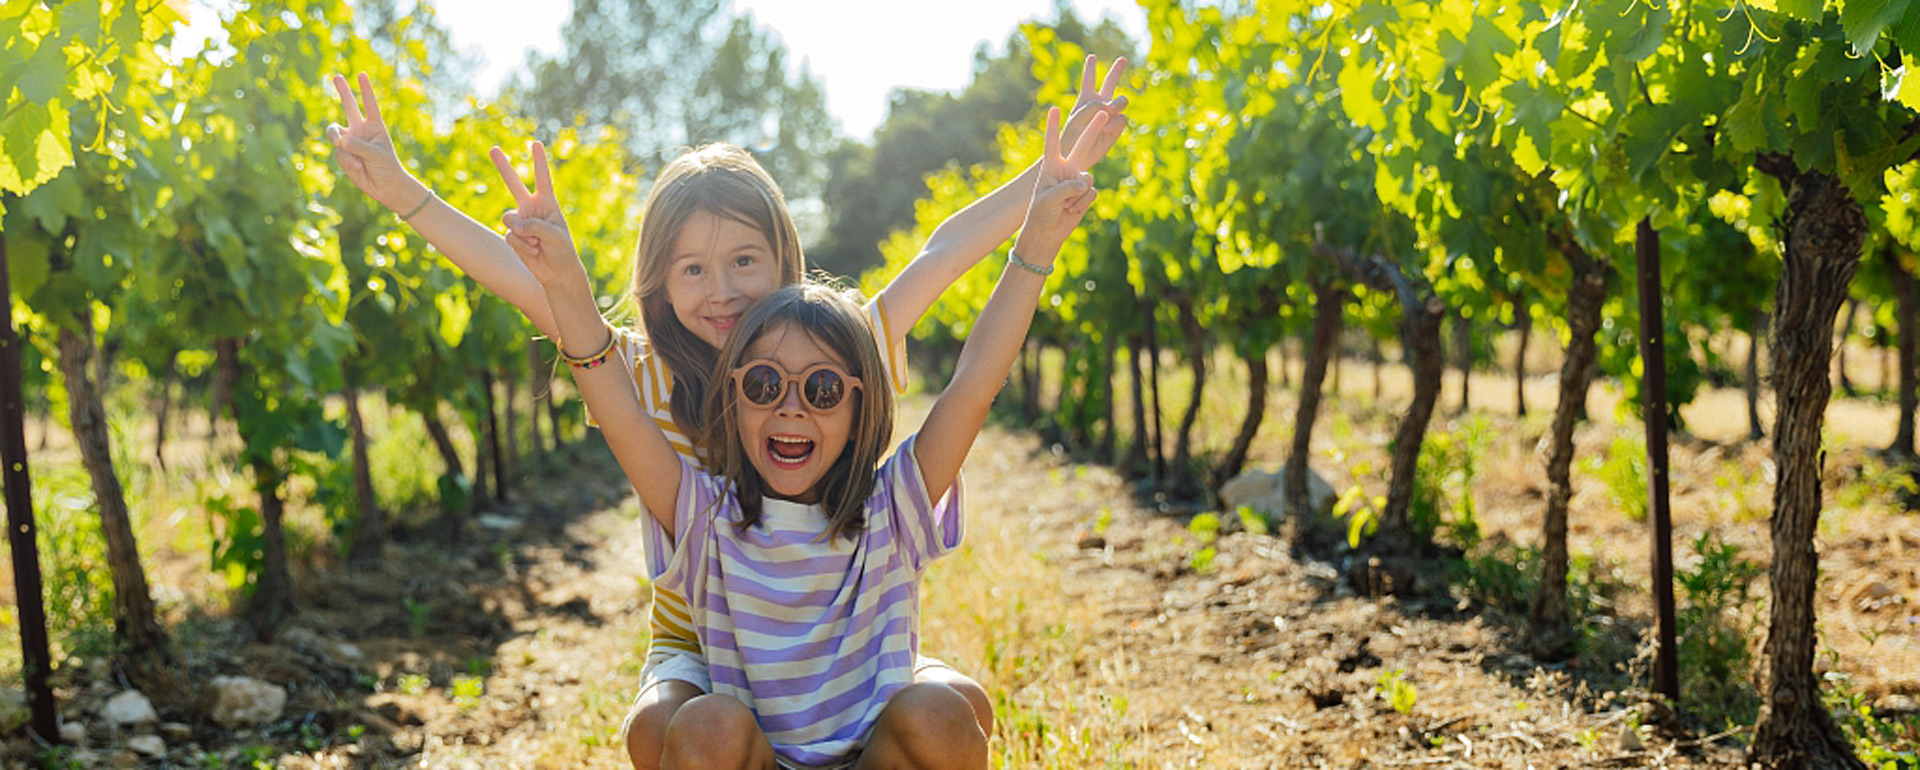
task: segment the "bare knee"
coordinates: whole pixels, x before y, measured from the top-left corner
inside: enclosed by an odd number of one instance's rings
[[[893,696],[883,710],[861,763],[877,767],[978,768],[986,766],[987,754],[986,735],[981,729],[973,704],[956,689],[944,683],[922,682],[904,688]]]
[[[774,753],[751,710],[738,700],[727,695],[702,695],[686,702],[673,716],[666,729],[661,764],[662,768],[770,768],[774,766]]]
[[[625,743],[629,758],[635,770],[656,770],[660,769],[667,727],[678,711],[687,702],[702,695],[703,691],[691,683],[675,680],[660,681],[642,693],[626,720]]]
[[[990,739],[994,733],[994,715],[992,702],[986,691],[978,682],[951,668],[942,666],[929,666],[916,672],[916,682],[936,682],[950,687],[965,698],[973,710],[977,722],[983,734]]]

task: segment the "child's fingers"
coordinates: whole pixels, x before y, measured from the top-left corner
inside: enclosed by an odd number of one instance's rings
[[[1099,158],[1093,146],[1097,142],[1081,141],[1076,143],[1066,161],[1074,170],[1084,170]],[[1108,125],[1109,115],[1102,110],[1094,116],[1082,135],[1084,137],[1100,137],[1104,128]],[[1058,146],[1058,136],[1053,136],[1054,144],[1048,147],[1048,156],[1053,158]]]
[[[527,205],[532,197],[524,185],[518,172],[513,166],[506,153],[497,146],[490,148],[490,156],[499,173],[518,204],[523,207]]]
[[[1097,91],[1097,56],[1089,53],[1085,58],[1083,65],[1083,71],[1078,96],[1079,101],[1089,101]]]
[[[1043,159],[1050,161],[1060,156],[1061,134],[1061,121],[1060,112],[1057,107],[1051,107],[1048,112],[1043,148]]]
[[[519,218],[517,224],[511,227],[513,232],[536,243],[545,243],[550,240],[557,242],[561,239],[568,237],[567,231],[561,226],[538,217],[524,216]]]
[[[1128,63],[1126,57],[1122,56],[1115,59],[1108,71],[1104,86],[1100,92],[1102,98],[1106,100],[1112,100],[1122,76],[1126,70]]]
[[[523,261],[529,261],[541,259],[541,250],[530,241],[513,232],[509,232],[505,235],[505,239],[509,245]]]
[[[343,75],[335,74],[331,79],[333,87],[340,99],[347,118],[349,127],[358,126],[363,120],[357,101],[349,87]]]
[[[377,155],[380,149],[378,145],[368,141],[350,136],[343,136],[340,142],[344,149],[351,153],[357,158],[362,158]]]
[[[366,120],[379,124],[381,120],[379,105],[368,74],[364,72],[359,72],[358,79],[361,93],[364,100]]]
[[[538,192],[551,198],[553,194],[553,188],[549,171],[547,154],[543,144],[536,140],[531,143]]]

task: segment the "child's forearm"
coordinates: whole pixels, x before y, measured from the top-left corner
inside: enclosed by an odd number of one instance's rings
[[[900,339],[886,341],[890,344],[900,342],[943,292],[983,258],[1008,239],[1021,225],[1038,171],[1037,162],[1021,174],[944,221],[933,231],[922,251],[885,289],[886,326]]]
[[[669,533],[674,531],[674,514],[680,476],[680,458],[650,416],[645,413],[630,370],[618,364],[617,360],[586,370],[575,368],[572,374],[584,402],[602,428],[601,433],[647,509]],[[552,309],[562,353],[571,356],[588,356],[609,346],[612,332],[596,308],[588,281],[583,272],[578,279],[543,286],[543,301]]]
[[[430,190],[416,181],[418,187],[403,196],[410,208],[422,201],[427,203],[406,222],[464,273],[520,310],[543,334],[556,339],[559,334],[544,289],[500,235],[434,195],[429,199]],[[395,208],[395,214],[404,214],[407,210]]]
[[[1027,269],[1008,265],[963,346],[952,381],[942,393],[923,424],[920,441],[915,444],[915,455],[928,491],[935,499],[944,494],[958,477],[959,471],[1024,343],[1046,278]],[[1024,260],[1045,269],[1051,266],[1058,246],[1030,255],[1017,244],[1014,251]]]

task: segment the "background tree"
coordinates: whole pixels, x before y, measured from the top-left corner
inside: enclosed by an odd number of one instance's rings
[[[577,124],[590,132],[605,128],[617,130],[628,148],[629,173],[660,167],[686,147],[718,140],[751,149],[792,200],[816,195],[827,170],[823,161],[836,134],[818,81],[806,71],[790,72],[783,43],[745,16],[736,17],[718,0],[579,0],[560,32],[566,48],[555,58],[534,53],[506,91],[546,134]]]

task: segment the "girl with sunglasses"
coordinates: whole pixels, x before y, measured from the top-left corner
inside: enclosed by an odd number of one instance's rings
[[[577,385],[648,511],[673,537],[673,552],[659,582],[687,599],[695,632],[707,657],[713,690],[682,705],[665,733],[664,767],[986,767],[986,738],[967,699],[942,683],[916,681],[918,580],[927,564],[958,546],[963,531],[959,470],[1026,336],[1039,293],[1059,249],[1094,201],[1088,142],[1062,155],[1059,110],[1048,113],[1044,148],[1022,226],[997,286],[963,348],[953,379],[918,432],[885,458],[894,413],[874,329],[857,302],[819,285],[799,284],[774,291],[744,313],[721,351],[704,406],[713,417],[698,442],[709,451],[707,471],[684,459],[645,411],[631,376],[604,363],[614,355],[615,336],[600,315],[562,216],[509,214],[511,245],[543,289]],[[535,145],[535,175],[548,190],[544,149]],[[1099,113],[1086,129],[1094,135],[1109,119]]]
[[[612,366],[630,373],[647,413],[683,456],[698,464],[708,448],[696,442],[713,420],[704,405],[719,381],[710,378],[718,351],[745,311],[775,289],[801,281],[805,266],[798,235],[779,186],[751,156],[735,146],[710,145],[682,154],[661,170],[648,195],[629,300],[639,311],[639,326],[618,328]],[[332,78],[348,123],[327,128],[342,171],[358,188],[390,209],[466,273],[522,311],[549,338],[559,339],[552,311],[539,284],[514,255],[512,231],[504,238],[447,204],[404,169],[382,118],[370,78],[362,73],[358,99],[343,76]],[[908,331],[944,289],[1007,238],[1018,224],[1036,173],[1033,168],[952,217],[933,232],[921,253],[867,308],[886,368],[866,382],[876,399],[906,387],[905,340]],[[688,624],[687,601],[655,580],[648,652],[636,698],[620,729],[635,770],[658,768],[663,735],[682,703],[713,690],[701,647]],[[1081,89],[1063,135],[1089,164],[1106,155],[1126,124],[1127,97],[1114,95],[1127,61],[1115,60],[1098,88],[1096,58],[1088,55],[1083,66]],[[930,656],[917,662],[916,680],[947,683],[970,699],[982,730],[992,734],[992,705],[982,686]],[[545,185],[529,192],[497,147],[492,155],[516,201],[518,217],[559,217],[559,208]],[[671,530],[644,524],[649,577],[658,578],[672,545]],[[1095,112],[1110,117],[1101,131],[1086,130]]]

